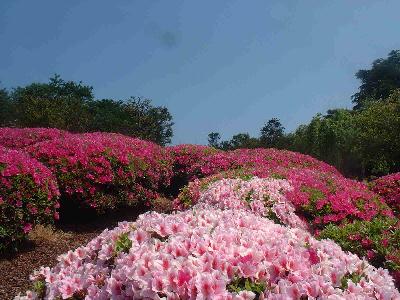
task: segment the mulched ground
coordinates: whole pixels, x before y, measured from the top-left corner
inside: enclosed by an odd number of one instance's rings
[[[107,228],[114,228],[119,221],[135,221],[138,215],[144,212],[144,209],[133,208],[129,208],[108,216],[103,216],[95,219],[88,223],[73,223],[58,225],[56,231],[61,237],[51,241],[46,239],[31,241],[26,244],[23,249],[16,254],[9,257],[0,259],[0,300],[12,299],[20,292],[24,293],[27,289],[31,288],[31,283],[29,280],[29,276],[33,271],[41,266],[51,266],[55,265],[57,256],[86,243]]]

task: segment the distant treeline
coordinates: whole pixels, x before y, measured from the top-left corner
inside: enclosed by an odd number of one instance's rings
[[[370,70],[359,70],[355,75],[361,82],[359,89],[352,97],[353,109],[329,109],[325,115],[317,114],[308,124],[299,126],[294,132],[285,133],[284,128],[279,119],[275,118],[269,120],[261,129],[259,137],[252,137],[247,133],[240,133],[233,136],[231,140],[221,141],[220,133],[214,132],[209,134],[209,145],[221,149],[269,147],[292,150],[311,155],[335,166],[343,173],[348,176],[362,178],[377,176],[400,171],[400,50],[395,50],[390,52],[387,58],[375,60]]]
[[[94,131],[115,132],[150,140],[162,145],[170,143],[173,134],[172,127],[172,117],[167,108],[153,106],[150,100],[136,97],[132,97],[126,100],[104,99],[98,100],[94,98],[93,87],[81,84],[83,82],[65,81],[56,75],[47,83],[33,83],[23,87],[18,87],[11,90],[0,89],[0,126],[23,127],[50,127],[62,129],[74,132],[90,132]]]

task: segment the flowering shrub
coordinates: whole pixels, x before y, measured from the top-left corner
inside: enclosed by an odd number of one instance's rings
[[[216,154],[223,154],[223,152],[211,147],[200,145],[181,144],[181,145],[167,147],[167,149],[171,154],[174,160],[174,171],[175,175],[179,175],[187,177],[191,179],[198,177],[203,177],[204,170],[200,169],[198,165],[205,157],[212,156]],[[216,161],[215,165],[219,165],[221,163]],[[229,165],[224,167],[225,168],[229,167]]]
[[[43,141],[50,140],[68,135],[68,132],[53,128],[9,128],[5,127],[0,129],[0,145],[8,148],[17,149],[21,149],[27,146]]]
[[[178,186],[178,189],[184,186],[189,182],[197,178],[204,178],[221,172],[240,169],[255,168],[263,170],[264,174],[273,172],[274,170],[284,168],[306,168],[340,175],[340,173],[333,167],[310,156],[290,151],[273,149],[239,149],[232,151],[221,151],[207,146],[191,145],[179,145],[177,146],[169,147],[168,150],[174,158],[174,171],[175,177],[174,184]]]
[[[251,169],[240,169],[224,172],[199,180],[195,180],[182,190],[174,202],[176,208],[181,209],[188,207],[198,202],[205,190],[214,182],[223,178],[237,178],[248,179],[254,176],[272,178],[287,179],[292,187],[291,189],[286,189],[284,194],[286,198],[295,208],[298,215],[305,218],[314,229],[323,228],[326,224],[333,223],[341,223],[356,220],[370,220],[377,216],[391,216],[391,211],[379,197],[374,193],[368,190],[367,186],[362,183],[339,176],[333,173],[327,173],[315,170],[294,168],[290,169],[284,168],[277,168],[272,172],[259,167]]]
[[[375,193],[379,194],[398,216],[400,216],[400,172],[396,173],[390,174],[377,179],[372,182],[372,189]]]
[[[35,291],[31,291],[17,299],[153,299],[303,299],[309,298],[330,299],[399,299],[400,295],[387,271],[375,268],[355,255],[343,252],[339,246],[328,240],[319,241],[303,230],[281,226],[244,210],[222,210],[197,206],[193,209],[170,215],[151,213],[144,214],[134,223],[121,222],[117,228],[105,231],[86,245],[59,257],[59,263],[53,268],[43,267],[32,275]]]
[[[244,180],[239,178],[233,179],[222,179],[210,184],[206,190],[202,192],[196,203],[203,203],[221,209],[247,209],[258,215],[266,217],[273,220],[278,223],[287,225],[298,228],[307,229],[307,223],[299,218],[295,213],[295,209],[291,203],[285,198],[284,193],[292,189],[288,181],[276,179],[263,179],[255,177],[248,180]]]
[[[47,223],[58,218],[58,213],[55,211],[58,206],[57,198],[59,194],[58,188],[55,179],[49,170],[38,161],[19,151],[0,147],[0,253],[16,245],[31,229],[35,223]]]
[[[172,162],[164,149],[153,143],[117,134],[103,133],[90,133],[80,135],[76,134],[35,144],[25,148],[30,154],[48,166],[56,176],[59,184],[62,197],[62,207],[72,206],[76,214],[76,207],[83,207],[102,212],[110,208],[114,208],[120,205],[129,205],[142,201],[149,204],[152,198],[158,198],[158,189],[168,185],[172,174]]]
[[[392,275],[396,281],[398,288],[400,288],[400,223],[399,219],[391,218],[376,218],[371,221],[356,221],[351,224],[347,224],[341,227],[332,225],[327,226],[319,235],[320,238],[329,238],[337,242],[343,249],[357,254],[361,257],[366,257],[370,263],[376,266],[383,266],[391,271]]]
[[[287,198],[295,205],[296,209],[308,219],[316,228],[323,227],[329,223],[337,223],[350,222],[354,220],[370,220],[378,216],[391,216],[392,213],[390,209],[375,193],[371,192],[365,184],[335,174],[306,169],[286,169],[277,173],[288,180],[293,185],[293,190],[286,192]]]

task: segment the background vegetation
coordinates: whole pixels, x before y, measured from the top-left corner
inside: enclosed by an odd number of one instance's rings
[[[45,127],[56,128],[76,132],[91,132],[96,131],[121,133],[127,135],[153,141],[161,145],[170,144],[172,135],[172,117],[167,108],[153,106],[150,100],[137,97],[132,97],[126,100],[104,99],[98,100],[94,98],[93,88],[80,82],[65,81],[56,75],[47,83],[33,83],[24,87],[17,87],[10,91],[0,89],[0,126],[23,127]]]
[[[237,133],[229,140],[221,141],[221,135],[217,132],[211,132],[208,137],[209,145],[218,149],[229,150],[241,148],[273,148],[293,150],[313,156],[335,166],[347,176],[361,178],[372,177],[400,171],[400,50],[394,50],[389,53],[387,58],[374,60],[370,69],[357,71],[356,76],[361,82],[359,89],[352,97],[353,109],[330,109],[324,114],[316,114],[308,124],[299,126],[294,132],[286,133],[279,119],[273,118],[266,122],[261,129],[258,137],[252,137],[247,133]],[[161,145],[165,145],[171,142],[173,124],[171,115],[166,107],[153,106],[149,99],[134,97],[125,100],[109,99],[95,99],[92,87],[85,85],[81,82],[65,81],[56,74],[46,83],[33,83],[23,87],[18,87],[11,90],[0,89],[0,126],[19,127],[46,127],[57,128],[74,132],[91,132],[96,131],[115,132],[155,142]]]
[[[359,70],[355,75],[361,82],[359,89],[352,97],[353,109],[330,109],[324,114],[316,114],[308,124],[299,126],[294,132],[285,134],[284,128],[279,119],[275,118],[270,119],[261,129],[259,137],[252,137],[247,133],[238,133],[229,140],[223,142],[219,133],[213,132],[209,134],[209,145],[223,150],[243,148],[271,147],[292,150],[311,155],[337,167],[341,172],[348,176],[361,178],[377,176],[400,171],[400,50],[395,50],[390,52],[387,58],[374,60],[370,70]]]

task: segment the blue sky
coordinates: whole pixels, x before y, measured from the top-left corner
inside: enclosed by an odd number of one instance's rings
[[[85,0],[53,1],[31,1],[1,0],[0,5],[0,86],[9,88],[37,81],[45,83],[52,74],[57,73],[67,80],[80,80],[94,87],[96,98],[111,98],[124,99],[130,96],[143,96],[151,99],[155,105],[167,106],[175,119],[173,143],[207,143],[207,133],[218,130],[226,140],[237,132],[247,132],[254,136],[268,119],[278,116],[288,131],[310,120],[316,113],[339,107],[351,107],[351,96],[360,84],[353,76],[358,69],[368,68],[374,59],[386,56],[391,49],[400,49],[399,31],[400,25],[400,1],[371,1],[365,0],[319,1],[177,1],[171,0],[115,1]]]

